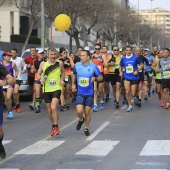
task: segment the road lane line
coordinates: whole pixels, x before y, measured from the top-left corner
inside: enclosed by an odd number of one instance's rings
[[[141,168],[143,169],[130,169],[133,170],[168,170],[166,169],[145,169]]]
[[[76,153],[76,155],[82,155],[97,156],[101,157],[105,156],[111,152],[114,148],[119,142],[120,141],[94,141],[92,142],[88,145],[88,146]]]
[[[9,168],[11,169],[5,168],[0,168],[0,170],[20,170],[18,169],[13,169]]]
[[[13,141],[11,140],[3,140],[2,143],[4,145],[9,143]]]
[[[166,155],[170,155],[170,140],[148,140],[141,152],[140,155],[141,156],[157,156]]]
[[[97,136],[110,122],[105,122],[103,125],[98,128],[95,132],[90,135],[92,136],[90,136],[85,140],[91,140]]]
[[[94,170],[92,169],[55,169],[58,170]]]
[[[66,141],[63,141],[57,140],[57,142],[55,141],[41,141],[37,142],[34,144],[30,146],[20,150],[13,154],[19,155],[20,154],[32,155],[45,154],[55,148],[59,146],[65,142]]]
[[[0,165],[8,161],[9,160],[10,160],[16,157],[17,156],[19,155],[14,154],[10,156],[5,158],[5,159],[0,161]],[[76,119],[71,122],[70,123],[65,125],[65,126],[60,129],[61,131],[65,129],[73,124],[79,120],[77,117]],[[47,137],[39,141],[50,139],[48,138],[50,138],[52,137],[50,136]],[[7,152],[7,154],[8,154],[8,153]]]

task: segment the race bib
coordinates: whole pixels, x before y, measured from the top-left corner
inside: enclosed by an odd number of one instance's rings
[[[11,86],[10,85],[7,85],[3,86],[3,89],[7,89]]]
[[[65,76],[65,81],[68,81],[69,77],[67,76]]]
[[[149,72],[148,74],[150,78],[151,77],[154,75],[153,72]]]
[[[134,71],[133,70],[133,66],[126,66],[126,73],[133,73]]]
[[[89,86],[89,78],[81,77],[79,77],[79,79],[78,83],[81,87],[85,87]]]
[[[164,71],[163,74],[165,78],[170,78],[170,71]]]
[[[119,63],[115,63],[114,66],[114,68],[118,69],[119,67]]]
[[[49,79],[48,82],[48,87],[51,88],[57,88],[59,84],[58,79]]]
[[[113,74],[114,72],[115,74],[115,67],[114,66],[110,66],[109,69],[109,73]]]

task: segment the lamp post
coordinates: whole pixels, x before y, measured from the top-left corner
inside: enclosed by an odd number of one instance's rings
[[[139,24],[138,26],[138,45],[140,48],[140,37],[139,28]],[[139,18],[139,0],[138,1],[138,20]]]
[[[151,2],[151,28],[153,28],[152,25],[152,1],[153,1],[155,0],[150,0]],[[152,48],[153,40],[152,33],[152,29],[151,31],[151,50]]]
[[[45,39],[45,25],[44,12],[44,0],[41,0],[41,46],[43,49],[44,51]]]

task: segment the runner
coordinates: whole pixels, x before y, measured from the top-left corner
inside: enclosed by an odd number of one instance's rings
[[[80,130],[85,120],[85,127],[84,132],[86,136],[89,136],[90,135],[89,128],[89,124],[91,119],[91,115],[90,112],[93,104],[94,90],[93,85],[92,78],[95,77],[95,81],[100,82],[103,80],[101,73],[96,65],[90,62],[89,63],[90,55],[89,51],[83,50],[81,53],[81,62],[77,63],[74,67],[72,83],[72,88],[73,92],[77,91],[76,104],[77,116],[79,117],[79,121],[76,127],[77,130]],[[77,83],[77,90],[76,87],[76,81]],[[85,113],[85,117],[83,116]]]
[[[4,147],[2,143],[4,135],[3,130],[3,100],[2,87],[5,86],[11,85],[15,84],[15,78],[13,77],[12,76],[7,69],[5,69],[2,65],[1,63],[0,66],[0,156],[3,160],[6,156],[6,153]],[[10,55],[9,53],[8,55]]]
[[[107,61],[104,54],[100,53],[101,47],[101,46],[98,42],[95,46],[95,53],[92,54],[92,62],[96,65],[97,65],[102,75],[103,75],[104,69],[104,67],[108,67]],[[100,101],[100,110],[103,110],[104,108],[104,79],[103,81],[98,83],[98,82],[95,81],[94,84],[94,104],[93,111],[98,111],[97,104],[97,99],[98,93],[99,91]]]
[[[7,119],[13,119],[14,117],[14,113],[12,107],[12,97],[14,86],[15,85],[6,85],[8,86],[3,86],[3,94],[5,99],[5,103],[8,111]],[[11,75],[12,76],[16,79],[18,75],[19,72],[17,67],[15,63],[11,61],[12,54],[11,54],[8,52],[4,52],[3,57],[3,61],[1,63],[9,72]],[[14,74],[14,70],[15,72],[15,77]]]
[[[38,55],[37,54],[36,49],[35,47],[31,47],[30,49],[30,53],[31,55],[26,57],[24,60],[27,65],[28,71],[28,83],[30,87],[31,91],[33,95],[33,100],[31,104],[29,106],[31,110],[34,110],[35,106],[35,93],[33,89],[34,81],[35,74],[35,70],[33,64],[34,66],[34,61],[38,59]]]
[[[145,48],[144,52],[144,56],[149,62],[149,64],[146,70],[145,69],[144,82],[144,91],[145,95],[144,100],[145,100],[149,99],[147,98],[150,97],[151,93],[150,93],[152,81],[152,77],[154,76],[154,73],[152,69],[151,70],[151,66],[153,62],[153,57],[150,53],[150,52],[149,48]],[[145,66],[146,68],[146,65]]]
[[[40,81],[37,77],[37,72],[42,61],[47,61],[45,57],[44,59],[44,51],[39,51],[38,54],[38,59],[36,59],[33,63],[33,67],[35,71],[35,76],[34,85],[35,101],[35,113],[39,113],[41,112],[40,107],[40,106],[42,102],[41,92],[42,90],[42,86]]]
[[[163,50],[160,50],[158,53],[158,58],[154,60],[154,61],[151,67],[152,67],[152,68],[156,73],[156,80],[155,78],[156,84],[156,91],[158,95],[158,100],[162,100],[161,103],[161,107],[164,107],[164,97],[162,91],[162,84],[161,73],[159,67],[159,63],[161,59],[162,57],[163,59]]]
[[[138,58],[139,56],[139,58],[144,65],[145,62],[146,67],[141,69],[139,72],[139,77],[140,77],[137,84],[136,95],[134,99],[134,102],[136,106],[141,107],[141,102],[142,98],[143,88],[142,90],[144,79],[144,69],[148,69],[147,68],[149,64],[148,60],[143,56],[141,54],[141,48],[137,47],[135,50],[135,54]],[[139,65],[138,66],[139,68]]]
[[[131,98],[130,96],[134,97],[136,92],[136,87],[139,77],[139,76],[138,72],[142,69],[143,65],[141,61],[137,56],[133,55],[132,51],[132,47],[128,46],[126,48],[126,56],[123,57],[120,62],[119,73],[120,71],[120,76],[124,76],[124,85],[126,93],[126,98],[128,102],[128,107],[127,112],[131,112],[132,111]],[[124,71],[122,73],[123,67],[125,67]]]
[[[166,47],[163,51],[163,57],[159,62],[159,66],[160,70],[158,69],[156,70],[161,72],[162,84],[162,90],[164,91],[162,91],[166,104],[165,109],[169,109],[170,105],[169,104],[169,98],[170,82],[170,59],[169,54],[170,56],[170,50],[167,48]]]
[[[66,108],[68,110],[70,107],[70,102],[71,86],[72,81],[71,78],[71,69],[73,69],[74,65],[73,60],[69,57],[67,56],[67,52],[65,48],[61,47],[60,50],[60,55],[59,60],[63,62],[64,69],[65,79],[64,78],[65,82],[65,86],[62,89],[60,98],[61,102],[61,106],[60,111],[65,111]],[[66,103],[63,102],[66,101]]]
[[[14,112],[19,112],[17,113],[21,112],[21,108],[19,98],[19,88],[21,84],[22,80],[22,75],[25,73],[26,69],[26,65],[24,61],[21,57],[17,57],[18,51],[17,49],[13,49],[11,50],[12,58],[11,56],[11,61],[15,63],[17,67],[19,72],[18,76],[16,80],[16,82],[14,86],[13,93],[13,97],[15,105]]]
[[[60,98],[62,86],[64,85],[64,72],[63,63],[57,59],[59,56],[59,52],[54,48],[49,48],[48,51],[48,58],[47,62],[41,62],[39,69],[37,73],[37,77],[41,82],[43,85],[43,89],[42,87],[45,102],[46,104],[49,119],[52,125],[51,137],[52,136],[61,134],[59,129],[58,124],[59,115],[57,109],[58,102]]]
[[[113,89],[114,103],[115,107],[118,108],[119,108],[120,93],[121,83],[121,78],[119,74],[119,66],[121,59],[121,55],[119,53],[119,47],[117,46],[113,46],[112,48],[113,54],[112,58],[110,60],[108,66],[109,64],[109,71],[111,83]]]

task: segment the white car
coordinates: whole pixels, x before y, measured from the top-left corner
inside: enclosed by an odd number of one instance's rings
[[[31,93],[30,87],[28,83],[28,71],[26,71],[22,76],[22,82],[19,89],[19,94],[20,96],[24,96],[31,97],[32,95],[32,91]],[[22,55],[20,56],[24,59],[28,56],[30,56],[30,49],[26,49]],[[36,48],[37,52],[39,51],[43,51],[44,50],[41,48]],[[55,49],[59,51],[59,48],[57,48]],[[46,50],[49,48],[47,48],[43,49]]]

